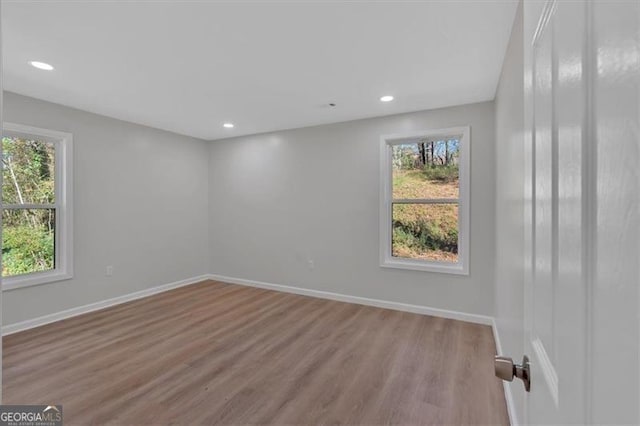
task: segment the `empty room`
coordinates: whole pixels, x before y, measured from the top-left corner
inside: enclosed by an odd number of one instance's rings
[[[1,0],[0,7],[1,224],[1,347],[0,426],[119,425],[397,425],[640,424],[640,3],[636,0],[210,1]]]

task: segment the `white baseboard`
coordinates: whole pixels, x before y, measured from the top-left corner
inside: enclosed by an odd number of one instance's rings
[[[509,382],[504,381],[502,382],[504,391],[508,414],[510,421],[511,426],[518,426],[519,424],[512,392]],[[495,319],[492,319],[492,330],[496,347],[496,352],[499,356],[503,354],[499,335]]]
[[[488,325],[493,325],[493,318],[488,316],[480,315],[416,305],[348,295],[336,293],[243,279],[213,274],[207,274],[178,281],[105,300],[77,307],[8,325],[2,326],[2,335],[7,335],[98,310],[156,294],[209,279],[224,282],[320,298],[415,313],[440,317]]]
[[[423,306],[362,297],[343,294],[310,289],[258,281],[238,278],[214,274],[209,274],[208,279],[224,282],[278,291],[325,299],[389,309],[420,314],[458,320],[487,325],[493,325],[493,318],[489,316],[473,314]]]
[[[146,297],[173,289],[204,281],[208,279],[208,275],[202,275],[162,285],[132,293],[70,309],[28,320],[12,324],[6,325],[2,327],[2,335],[7,335],[33,328],[61,320],[120,304],[130,301]]]

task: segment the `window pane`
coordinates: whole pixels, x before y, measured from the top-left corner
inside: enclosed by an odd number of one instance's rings
[[[392,253],[394,257],[435,261],[458,262],[458,204],[394,204],[392,216],[393,225],[392,242]]]
[[[9,204],[47,204],[54,203],[55,149],[54,144],[49,142],[31,139],[26,139],[15,137],[4,137],[2,141],[3,145],[2,163],[3,167],[3,178],[2,195],[4,203]]]
[[[392,146],[393,194],[393,199],[400,199],[459,198],[459,152],[460,144],[458,138],[438,141],[402,144]]]
[[[3,225],[2,236],[2,276],[9,276],[55,269],[55,209],[18,209],[16,210],[4,210],[2,214]]]

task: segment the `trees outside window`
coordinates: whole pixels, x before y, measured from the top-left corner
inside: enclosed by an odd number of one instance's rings
[[[385,266],[455,273],[467,273],[468,193],[468,159],[469,128],[458,128],[424,132],[413,135],[386,136],[382,138],[381,165],[382,169],[381,194],[381,265]]]
[[[3,130],[2,145],[2,200],[3,204],[2,221],[2,273],[6,289],[70,278],[72,261],[71,220],[71,134],[6,123]]]

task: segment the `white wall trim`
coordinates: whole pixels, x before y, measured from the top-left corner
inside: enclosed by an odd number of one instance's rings
[[[458,320],[487,325],[493,325],[493,318],[489,316],[467,313],[404,303],[362,297],[317,290],[251,280],[220,275],[214,274],[210,274],[207,279],[223,282],[248,286],[301,295],[344,302],[376,307],[439,317]]]
[[[502,381],[507,409],[510,422],[511,426],[517,426],[519,425],[517,413],[510,383],[506,381]],[[492,330],[496,347],[496,353],[501,356],[503,353],[500,339],[495,318],[493,318],[491,322]]]
[[[3,278],[2,290],[5,291],[70,279],[74,275],[73,260],[73,169],[74,165],[73,156],[73,135],[69,133],[27,125],[5,122],[1,124],[3,136],[30,136],[53,144],[55,150],[54,203],[28,203],[4,204],[2,209],[49,208],[55,210],[55,262],[54,269],[43,272],[30,273]]]
[[[494,325],[493,318],[485,315],[473,314],[418,305],[362,297],[264,282],[212,274],[207,274],[158,286],[97,302],[77,307],[16,323],[2,326],[2,334],[7,335],[44,325],[61,320],[153,295],[173,289],[207,280],[211,280],[272,290],[338,301],[382,308],[452,319],[487,325]]]
[[[150,288],[105,300],[73,308],[24,321],[12,324],[2,326],[2,335],[8,335],[76,316],[146,297],[177,288],[208,280],[208,275],[202,275]]]

